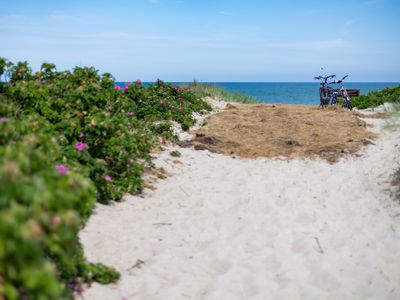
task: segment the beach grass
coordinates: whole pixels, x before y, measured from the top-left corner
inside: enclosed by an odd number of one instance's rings
[[[400,165],[393,174],[393,182],[392,180],[393,185],[398,186],[399,188],[399,190],[396,195],[397,198],[400,202]],[[397,120],[399,119],[400,115],[400,103],[395,103],[391,112],[392,119]],[[400,124],[398,123],[392,123],[391,122],[390,127],[394,128],[395,127],[400,127]],[[400,164],[400,162],[399,161],[399,166]]]
[[[386,88],[382,90],[372,91],[364,95],[352,99],[353,106],[362,109],[372,107],[376,107],[383,104],[388,103],[392,104],[390,109],[387,109],[387,113],[391,116],[383,128],[390,129],[394,129],[400,127],[399,121],[400,113],[400,85],[392,88]],[[398,167],[392,176],[392,184],[400,188],[400,167]],[[398,192],[396,196],[399,201],[400,199],[400,192]]]
[[[394,129],[400,127],[399,119],[400,117],[400,103],[392,103],[390,109],[385,109],[386,113],[390,116],[387,121],[384,127],[386,129]]]
[[[231,92],[222,87],[218,86],[214,84],[206,83],[199,83],[195,81],[194,82],[187,84],[182,85],[182,87],[189,89],[196,95],[200,97],[204,97],[208,96],[217,99],[221,101],[232,102],[247,104],[251,104],[260,103],[255,97],[237,92]]]

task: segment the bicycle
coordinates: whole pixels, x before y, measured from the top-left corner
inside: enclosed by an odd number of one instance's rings
[[[352,104],[352,102],[350,96],[349,96],[346,88],[344,87],[343,82],[348,76],[349,75],[345,75],[341,80],[331,82],[330,84],[337,84],[340,86],[339,89],[333,90],[335,89],[330,89],[335,92],[336,92],[336,97],[340,92],[340,96],[344,99],[345,105],[345,107],[349,109],[351,111],[353,107]],[[336,98],[335,99],[335,104],[336,102]],[[332,104],[332,101],[331,102]]]
[[[313,78],[316,80],[321,80],[320,85],[319,91],[320,101],[320,106],[323,108],[329,105],[331,91],[332,89],[328,86],[333,82],[329,82],[328,84],[328,79],[332,78],[332,79],[336,77],[336,75],[322,76],[320,75]]]

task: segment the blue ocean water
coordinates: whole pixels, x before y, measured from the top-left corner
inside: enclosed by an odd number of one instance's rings
[[[270,82],[266,83],[230,83],[214,83],[217,85],[223,87],[228,91],[239,92],[253,96],[263,102],[268,103],[295,104],[303,104],[318,105],[320,101],[319,98],[319,82],[303,83],[295,83],[291,82],[287,83],[274,83]],[[378,90],[388,87],[393,87],[399,85],[399,83],[365,82],[361,83],[349,82],[351,83],[345,83],[345,87],[349,89],[360,89],[360,94],[367,94],[369,91]]]
[[[319,83],[317,82],[298,83],[292,82],[281,82],[277,83],[269,82],[264,83],[258,82],[208,82],[208,84],[214,84],[222,87],[229,91],[251,95],[262,102],[268,103],[295,104],[300,104],[319,105]],[[354,82],[345,83],[345,87],[349,89],[360,89],[360,94],[365,94],[370,91],[384,89],[382,88],[398,86],[400,83],[396,82],[362,82],[358,83]],[[125,84],[118,81],[118,85],[122,86]],[[150,83],[144,83],[145,86]]]

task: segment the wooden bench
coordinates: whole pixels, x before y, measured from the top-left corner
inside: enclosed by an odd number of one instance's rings
[[[360,90],[358,89],[346,89],[350,98],[356,97],[360,96]]]
[[[360,96],[360,90],[358,89],[346,89],[349,96],[351,98]],[[331,96],[332,92],[332,90],[329,90],[329,96]],[[339,92],[337,96],[340,97],[341,97],[341,93]]]

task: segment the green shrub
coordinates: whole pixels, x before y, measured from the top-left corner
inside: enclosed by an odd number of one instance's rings
[[[400,103],[400,85],[393,88],[386,88],[382,90],[369,92],[368,94],[357,97],[352,99],[353,106],[362,109],[370,107],[375,107],[384,104],[385,102],[389,102]]]
[[[73,290],[67,288],[67,284],[75,282],[78,277],[85,281],[98,280],[102,282],[114,281],[118,278],[118,273],[112,269],[87,263],[84,259],[77,235],[84,222],[90,215],[95,203],[95,188],[91,181],[79,175],[79,169],[64,166],[60,160],[60,147],[51,134],[51,126],[38,115],[33,114],[20,121],[13,116],[3,117],[17,110],[16,108],[2,100],[0,114],[3,116],[0,122],[0,288],[0,298],[13,299],[58,299],[71,295]],[[104,274],[99,278],[99,273]]]
[[[6,94],[21,107],[21,114],[38,113],[51,123],[55,131],[59,134],[62,156],[77,162],[86,168],[86,173],[97,186],[97,197],[100,202],[106,203],[111,200],[118,200],[126,193],[137,193],[142,191],[143,187],[141,176],[143,164],[150,162],[149,152],[158,140],[157,135],[170,139],[174,137],[170,126],[159,125],[165,121],[176,120],[186,131],[195,121],[191,113],[204,109],[211,110],[210,106],[192,93],[188,91],[164,82],[160,80],[146,88],[139,82],[128,84],[125,89],[114,89],[114,78],[109,74],[99,75],[96,69],[76,67],[72,72],[55,72],[55,64],[44,63],[41,71],[30,77],[17,76],[20,80],[12,80],[12,84],[6,89]],[[24,62],[19,65],[29,69]]]
[[[211,110],[211,107],[192,92],[177,86],[157,80],[157,82],[149,85],[146,89],[142,86],[136,83],[129,86],[127,96],[138,104],[137,113],[137,117],[152,121],[165,120],[173,120],[179,122],[181,125],[183,130],[188,130],[190,126],[196,122],[191,113],[205,109],[206,110]],[[139,97],[135,96],[139,94],[138,89],[142,89],[141,96],[145,92],[145,97]]]
[[[100,76],[94,68],[76,68],[72,71],[59,72],[54,64],[44,62],[40,72],[33,74],[27,62],[20,62],[14,65],[5,59],[0,59],[0,74],[5,80],[0,86],[0,299],[53,299],[72,298],[72,291],[79,291],[83,282],[97,281],[101,283],[116,281],[119,277],[118,272],[101,264],[91,264],[85,261],[77,235],[91,213],[96,201],[104,202],[121,199],[124,193],[137,193],[143,189],[141,174],[145,165],[152,166],[150,150],[164,139],[176,139],[169,122],[174,119],[186,129],[195,122],[191,113],[205,109],[210,111],[211,107],[191,92],[160,81],[146,88],[139,82],[127,85],[125,89],[115,88],[114,77],[107,73]]]

